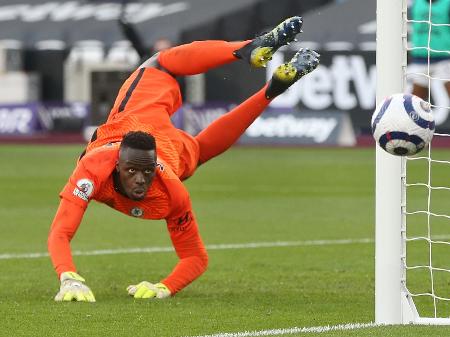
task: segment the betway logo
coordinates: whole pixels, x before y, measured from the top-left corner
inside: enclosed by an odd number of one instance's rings
[[[360,55],[336,55],[332,57],[331,64],[327,65],[321,64],[318,68],[295,84],[287,91],[274,100],[271,104],[272,107],[295,107],[298,103],[302,103],[308,108],[314,110],[322,110],[334,107],[346,111],[358,107],[369,110],[374,109],[375,105],[376,91],[376,69],[374,64],[366,65],[364,57]],[[273,63],[267,68],[267,77],[270,78],[276,66],[284,62],[283,55],[280,53],[274,55]]]
[[[88,19],[93,19],[101,21],[117,20],[121,14],[121,4],[117,3],[103,3],[99,4],[83,3],[76,1],[70,1],[66,2],[45,2],[37,5],[33,4],[21,4],[4,6],[0,6],[0,21],[18,20],[26,22],[49,21],[58,22],[62,22],[70,20],[76,21]],[[133,23],[137,23],[149,20],[156,17],[164,16],[189,9],[190,5],[186,2],[177,2],[166,5],[157,2],[143,3],[134,2],[126,5],[125,10],[127,19]]]
[[[252,138],[262,137],[271,138],[311,138],[314,142],[319,144],[325,142],[329,137],[338,124],[337,118],[330,117],[328,118],[304,117],[297,117],[290,115],[284,114],[276,117],[263,118],[263,117],[258,118],[246,131],[245,135]]]

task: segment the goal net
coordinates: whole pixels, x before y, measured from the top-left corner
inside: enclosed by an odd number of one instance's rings
[[[450,116],[450,103],[445,84],[450,81],[449,66],[437,70],[433,59],[450,57],[450,50],[437,48],[431,41],[437,31],[450,30],[450,22],[434,22],[432,0],[420,0],[422,13],[427,8],[427,17],[418,18],[407,6],[412,2],[405,0],[377,0],[377,102],[396,92],[412,92],[412,82],[419,83],[433,109],[437,130],[429,147],[416,156],[401,158],[392,156],[377,147],[376,160],[376,243],[375,318],[377,323],[390,324],[450,324],[450,160],[448,152],[439,150],[437,145],[450,142],[450,134],[438,128]],[[411,43],[412,28],[421,29],[427,43],[418,46]],[[418,66],[407,63],[419,54],[426,61]]]

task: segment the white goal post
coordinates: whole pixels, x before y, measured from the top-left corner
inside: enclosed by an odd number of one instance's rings
[[[375,236],[375,320],[377,324],[450,324],[450,318],[428,317],[420,317],[413,300],[406,286],[406,158],[392,156],[376,145],[376,194],[375,201],[376,205],[375,218],[376,225]],[[377,0],[377,47],[376,52],[377,74],[377,103],[381,102],[387,96],[405,91],[405,78],[407,62],[407,0]]]

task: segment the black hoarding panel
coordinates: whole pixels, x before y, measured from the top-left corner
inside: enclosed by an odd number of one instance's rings
[[[303,78],[295,84],[284,94],[274,100],[270,106],[281,108],[297,108],[301,111],[339,111],[348,113],[357,133],[370,133],[370,120],[376,104],[376,66],[375,51],[319,51],[321,55],[321,63],[317,69]],[[293,51],[278,52],[266,69],[252,69],[246,64],[242,62],[215,70],[207,74],[207,100],[215,101],[241,102],[264,85],[265,81],[270,78],[272,73],[276,66],[288,60],[294,55]],[[433,108],[436,121],[436,131],[441,132],[448,132],[450,128],[450,119],[448,105],[448,98],[441,82],[432,85],[432,101],[437,107]],[[409,86],[404,91],[409,92]]]

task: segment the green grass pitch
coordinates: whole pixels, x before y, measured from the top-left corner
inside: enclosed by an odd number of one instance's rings
[[[207,245],[241,244],[243,248],[209,250],[210,266],[203,276],[174,297],[164,301],[135,300],[127,296],[125,289],[127,285],[144,280],[156,282],[170,271],[177,259],[173,252],[133,253],[74,257],[76,264],[97,298],[97,303],[54,303],[53,298],[59,287],[49,257],[0,259],[0,336],[154,336],[158,337],[208,335],[221,333],[372,322],[374,318],[374,149],[235,148],[199,168],[195,176],[187,181],[203,239]],[[82,146],[58,146],[2,145],[0,149],[0,256],[10,254],[45,253],[47,233],[58,204],[58,194],[72,170]],[[93,201],[72,244],[73,250],[84,251],[171,246],[163,222],[145,221],[127,217]],[[307,334],[325,336],[450,336],[450,327],[397,326]],[[299,243],[290,246],[247,248],[246,243],[269,243],[278,242]],[[436,178],[448,183],[448,169],[443,164],[433,173]],[[450,150],[435,151],[443,159],[450,159]],[[436,204],[448,210],[449,196]],[[440,234],[450,234],[448,227],[440,227]],[[412,175],[420,176],[419,170],[412,168]],[[351,240],[341,244],[338,240]]]

